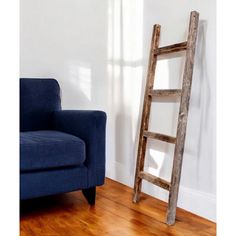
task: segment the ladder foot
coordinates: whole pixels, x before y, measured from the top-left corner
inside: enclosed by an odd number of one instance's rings
[[[168,209],[167,213],[166,224],[172,226],[170,225],[174,225],[175,224],[176,216],[176,211],[175,210],[171,210],[169,211]]]
[[[175,217],[167,217],[166,224],[170,226],[174,225],[175,223]]]
[[[134,203],[138,203],[140,199],[140,194],[136,193],[135,193],[133,197],[133,201]]]

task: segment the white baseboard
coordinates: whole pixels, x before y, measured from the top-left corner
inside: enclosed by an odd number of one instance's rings
[[[200,191],[182,186],[180,186],[178,202],[178,207],[179,207],[200,216],[212,221],[216,223],[216,197],[215,195]],[[129,173],[123,165],[117,162],[109,163],[109,166],[107,166],[106,176],[112,179],[128,186],[133,187],[134,176]],[[167,202],[168,198],[168,192],[151,184],[144,181],[143,184],[142,191],[150,195],[166,202]]]

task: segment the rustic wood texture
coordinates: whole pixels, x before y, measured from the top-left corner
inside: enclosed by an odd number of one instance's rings
[[[182,85],[182,94],[180,104],[178,122],[175,148],[172,173],[170,190],[169,195],[169,200],[167,214],[167,224],[172,225],[175,223],[176,211],[177,202],[178,198],[179,186],[181,175],[182,164],[186,132],[189,104],[191,89],[193,69],[194,61],[195,49],[198,27],[199,13],[195,11],[191,12],[189,28],[187,44],[186,58],[185,62],[185,66]]]
[[[162,134],[150,132],[148,131],[144,131],[143,135],[148,138],[155,139],[166,142],[175,144],[176,142],[176,138],[174,137]]]
[[[164,189],[169,190],[170,186],[170,183],[169,182],[165,180],[155,176],[149,173],[142,171],[139,173],[139,177],[147,181],[160,187]]]
[[[133,189],[106,178],[105,185],[97,188],[96,206],[89,206],[81,191],[50,197],[26,201],[21,203],[20,232],[20,236],[95,236],[99,235],[120,236],[175,236],[205,236],[216,235],[216,224],[209,221],[181,209],[177,208],[177,217],[175,227],[170,227],[165,224],[165,217],[167,204],[146,194],[142,194],[142,201],[136,205],[131,202]]]
[[[159,90],[155,90],[149,91],[149,95],[153,97],[177,97],[181,96],[182,90],[180,89],[161,89],[163,90],[157,89]]]
[[[187,46],[187,42],[183,42],[181,43],[175,44],[163,47],[161,47],[155,50],[155,55],[156,53],[158,57],[159,56],[161,55],[173,53],[186,50]]]
[[[166,223],[169,225],[173,225],[175,223],[176,211],[181,173],[184,148],[189,104],[191,89],[193,68],[195,49],[198,27],[199,15],[196,11],[192,11],[190,17],[188,37],[186,42],[176,44],[164,47],[158,48],[160,35],[160,26],[155,25],[154,27],[149,60],[149,64],[147,80],[143,106],[142,118],[140,132],[139,144],[134,187],[134,196],[133,201],[135,202],[139,201],[142,179],[145,179],[153,184],[160,183],[160,179],[156,177],[143,172],[145,156],[147,138],[157,139],[163,141],[175,144],[175,148],[172,172],[171,182],[167,189],[166,185],[159,184],[160,187],[169,190],[169,197],[167,215]],[[165,97],[181,96],[181,97],[176,138],[169,136],[148,131],[148,125],[150,113],[151,99],[153,97],[160,97],[167,96]],[[153,86],[154,82],[156,61],[158,56],[177,52],[186,50],[186,55],[185,66],[182,85],[182,90],[177,89],[175,90],[153,90]]]
[[[157,59],[157,58],[154,52],[158,48],[159,44],[160,32],[160,26],[158,25],[154,25],[153,30],[152,39],[149,58],[149,63],[148,70],[147,79],[144,98],[142,116],[141,121],[141,125],[139,139],[139,144],[137,158],[136,169],[134,185],[134,194],[133,201],[138,203],[141,190],[142,180],[139,176],[139,171],[143,171],[144,165],[144,161],[146,149],[147,139],[143,134],[144,130],[147,130],[149,122],[150,111],[151,103],[151,97],[149,96],[149,92],[153,89]]]

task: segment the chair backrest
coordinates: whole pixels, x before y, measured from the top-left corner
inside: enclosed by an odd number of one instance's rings
[[[55,79],[21,78],[20,81],[20,131],[46,130],[52,129],[52,115],[53,111],[60,110],[61,108],[60,88],[58,83]]]

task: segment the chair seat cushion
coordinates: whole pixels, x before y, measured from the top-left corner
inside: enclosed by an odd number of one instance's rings
[[[40,131],[36,131],[20,132],[20,168],[21,172],[27,171],[44,170],[44,169],[57,168],[69,166],[77,166],[82,165],[85,160],[85,145],[84,141],[77,137],[69,134],[57,131],[51,130],[44,130]]]

